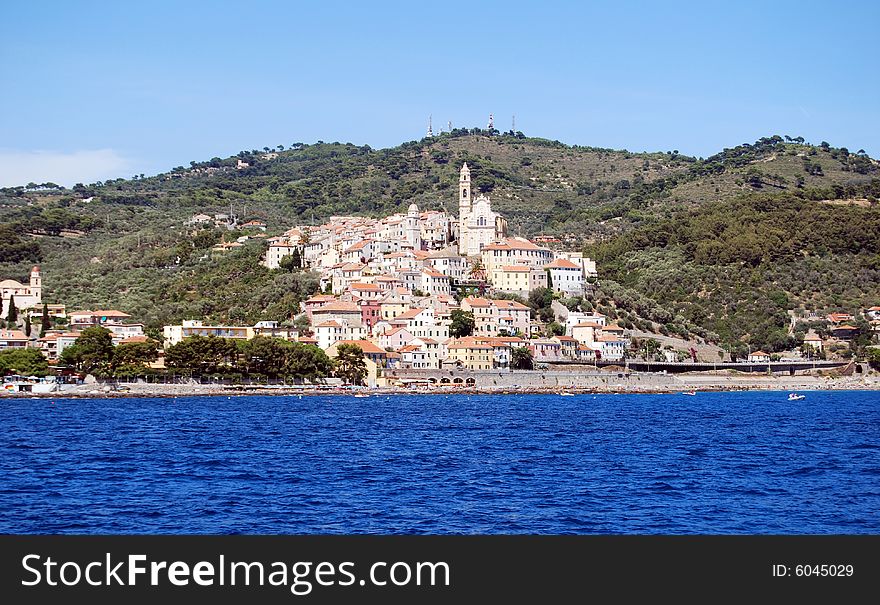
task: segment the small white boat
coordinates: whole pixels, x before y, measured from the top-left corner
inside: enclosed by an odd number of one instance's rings
[[[794,393],[790,393],[788,397],[788,401],[798,401],[803,399],[807,396],[800,394]]]
[[[694,396],[697,394],[696,391],[689,391],[687,392],[683,392],[682,395]]]
[[[354,397],[359,398],[368,398],[372,395],[365,393],[356,393],[354,396]]]
[[[560,396],[575,396],[573,393],[561,392],[557,394]]]

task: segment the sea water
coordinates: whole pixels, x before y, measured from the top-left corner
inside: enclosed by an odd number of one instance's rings
[[[0,533],[411,533],[672,534],[693,533],[880,533],[880,392],[808,391],[804,400],[790,403],[783,391],[649,395],[447,395],[315,396],[71,399],[3,399],[0,406]]]

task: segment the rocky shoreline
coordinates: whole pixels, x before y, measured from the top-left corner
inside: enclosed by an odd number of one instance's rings
[[[687,392],[762,390],[792,391],[831,390],[880,390],[880,375],[835,377],[825,376],[743,376],[700,374],[669,375],[658,381],[642,380],[642,374],[612,381],[597,379],[591,384],[572,386],[508,386],[486,387],[462,386],[441,386],[413,388],[379,388],[321,387],[306,385],[243,385],[134,383],[117,386],[97,383],[65,386],[63,390],[50,393],[3,393],[2,398],[157,398],[239,396],[353,396],[357,393],[368,393],[372,395],[436,395],[463,394],[496,395],[572,393],[576,394],[669,394]]]

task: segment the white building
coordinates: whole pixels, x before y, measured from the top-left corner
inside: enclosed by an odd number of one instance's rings
[[[470,171],[466,163],[461,167],[459,186],[459,232],[458,236],[459,252],[462,256],[479,256],[482,248],[497,239],[505,237],[506,233],[506,221],[498,214],[492,211],[490,199],[481,194],[474,199],[470,178]]]
[[[30,273],[29,285],[25,285],[15,280],[7,279],[0,282],[0,292],[2,292],[2,312],[0,315],[4,318],[8,316],[10,298],[13,298],[17,310],[21,310],[34,308],[42,303],[42,291],[41,272],[39,266],[34,266]]]

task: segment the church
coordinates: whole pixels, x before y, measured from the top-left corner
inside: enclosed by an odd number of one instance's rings
[[[459,229],[458,234],[459,254],[463,256],[479,256],[481,248],[496,240],[506,237],[507,227],[506,220],[498,214],[492,211],[490,198],[482,194],[474,198],[470,179],[470,170],[465,162],[460,170],[459,191]]]
[[[30,276],[29,285],[25,285],[15,280],[7,279],[0,282],[0,291],[2,291],[2,312],[0,316],[4,318],[8,317],[8,310],[10,297],[14,297],[16,309],[21,310],[34,308],[41,304],[42,300],[42,295],[41,272],[39,266],[34,266],[31,271]]]

